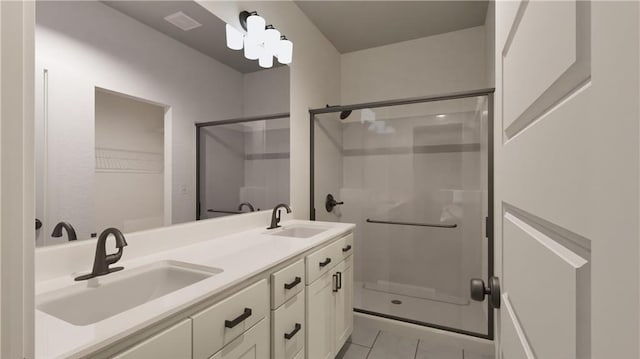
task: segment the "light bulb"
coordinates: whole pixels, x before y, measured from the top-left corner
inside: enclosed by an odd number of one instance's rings
[[[280,37],[280,33],[276,28],[270,27],[265,30],[264,35],[264,46],[266,51],[271,53],[272,55],[276,54],[279,47]]]
[[[232,26],[226,23],[226,42],[228,47],[233,50],[241,50],[243,47],[243,34]]]
[[[247,30],[248,36],[252,37],[257,43],[261,43],[264,39],[265,27],[265,23],[266,25],[265,19],[257,15],[252,15],[247,18]]]
[[[251,60],[255,60],[259,58],[261,54],[261,47],[252,37],[248,36],[247,36],[245,37],[244,38],[244,55],[247,59]]]
[[[259,58],[259,66],[265,68],[271,68],[273,65],[273,54],[268,51],[263,51],[263,52]]]
[[[285,38],[279,41],[277,53],[278,62],[282,64],[290,64],[292,61],[293,47],[293,43]]]

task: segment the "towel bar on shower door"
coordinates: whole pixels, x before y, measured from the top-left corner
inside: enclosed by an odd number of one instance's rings
[[[414,226],[418,226],[438,228],[456,228],[458,224],[434,224],[424,223],[406,222],[388,221],[378,220],[374,220],[367,218],[366,221],[368,223],[386,224],[399,225]]]

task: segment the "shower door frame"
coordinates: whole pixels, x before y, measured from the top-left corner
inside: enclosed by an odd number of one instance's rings
[[[494,275],[494,198],[493,194],[494,190],[494,132],[493,100],[495,88],[481,89],[422,97],[418,97],[363,103],[340,106],[330,106],[309,110],[310,118],[310,204],[309,220],[315,220],[315,152],[315,123],[316,115],[355,110],[423,103],[486,96],[488,101],[487,106],[488,157],[487,161],[488,173],[487,192],[488,196],[487,213],[485,229],[485,236],[488,241],[487,247],[488,255],[487,260],[488,278],[482,278],[486,281]],[[354,312],[356,312],[423,326],[494,341],[494,310],[487,299],[486,303],[488,316],[488,323],[487,334],[479,333],[432,323],[409,319],[361,309],[354,308]]]
[[[223,120],[195,123],[196,131],[196,221],[201,220],[200,190],[200,146],[200,140],[201,128],[205,127],[218,126],[232,124],[251,122],[273,120],[287,118],[289,118],[289,128],[290,126],[290,113],[280,113],[265,115],[227,119]]]

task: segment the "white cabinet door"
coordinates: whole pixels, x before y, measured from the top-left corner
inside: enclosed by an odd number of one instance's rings
[[[495,1],[496,13],[495,173],[496,177],[495,241],[496,274],[502,282],[501,304],[497,324],[498,358],[595,358],[639,358],[639,245],[640,152],[639,99],[640,2],[636,1]]]
[[[268,318],[265,318],[253,327],[239,337],[235,339],[209,359],[262,359],[269,358],[270,352],[269,343],[270,339],[269,332]]]
[[[334,293],[335,297],[335,342],[335,355],[340,350],[353,330],[353,274],[352,257],[350,257],[337,266],[336,273],[338,280],[338,291]]]
[[[276,310],[272,312],[272,327],[271,331],[272,335],[272,359],[292,359],[304,348],[306,327],[305,318],[305,294],[304,290],[294,297],[290,299]]]
[[[333,292],[335,284],[333,270],[323,275],[307,287],[306,295],[307,301],[306,319],[307,327],[307,359],[326,359],[333,358],[335,341],[335,300]]]
[[[191,320],[187,319],[159,333],[124,352],[114,357],[113,359],[191,359],[192,355],[191,334]]]

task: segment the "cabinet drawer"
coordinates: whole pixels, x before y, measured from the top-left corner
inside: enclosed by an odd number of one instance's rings
[[[187,319],[179,323],[134,346],[128,350],[115,356],[114,359],[160,359],[164,358],[169,359],[190,359],[192,355],[191,348],[191,320]]]
[[[349,234],[314,252],[306,257],[306,284],[314,283],[313,282],[322,275],[326,273],[337,264],[352,253],[353,239],[353,234]],[[348,247],[350,244],[351,248]]]
[[[305,293],[302,291],[286,302],[276,310],[272,311],[272,359],[292,359],[304,348],[305,336]]]
[[[261,281],[217,303],[192,317],[193,323],[193,358],[198,359],[208,358],[268,315],[269,307],[269,299],[268,286],[266,280]]]
[[[338,244],[339,250],[339,256],[340,260],[338,260],[338,262],[342,260],[347,258],[353,254],[354,237],[353,234],[349,234],[339,239],[336,243]]]
[[[234,340],[209,359],[265,359],[269,357],[269,328],[267,319],[262,319],[260,322],[239,337]]]
[[[272,309],[276,309],[290,298],[294,297],[298,293],[305,287],[305,269],[303,260],[301,260],[271,275],[271,289],[272,293],[271,306]]]

